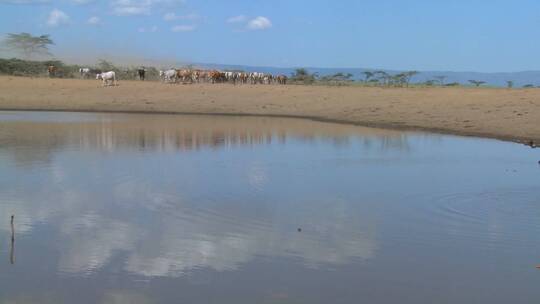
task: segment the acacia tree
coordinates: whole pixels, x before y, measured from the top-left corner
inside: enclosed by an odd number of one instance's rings
[[[402,73],[398,75],[401,76],[401,80],[402,84],[404,84],[408,87],[410,83],[411,78],[420,73],[417,71],[408,71]]]
[[[477,87],[479,87],[481,85],[486,83],[485,81],[471,80],[468,81],[473,84]]]
[[[361,73],[364,74],[365,78],[365,82],[368,83],[370,80],[375,74],[374,72],[370,71],[365,71]]]
[[[389,85],[390,80],[391,76],[387,73],[385,71],[379,70],[377,71],[375,71],[374,74],[376,76],[380,79],[378,80],[381,81],[383,85]]]
[[[30,33],[22,33],[18,34],[12,33],[8,33],[6,38],[1,42],[5,47],[18,53],[22,54],[24,59],[30,59],[34,55],[40,54],[41,55],[50,55],[48,47],[54,43],[50,37],[50,35],[32,36]]]
[[[310,84],[314,83],[317,79],[318,75],[317,73],[310,73],[304,68],[299,68],[294,71],[291,76],[291,80],[297,82],[302,82],[305,84]]]
[[[402,87],[405,82],[406,75],[404,74],[406,73],[398,73],[400,74],[392,75],[389,77],[390,82],[389,84],[396,86],[400,86]]]

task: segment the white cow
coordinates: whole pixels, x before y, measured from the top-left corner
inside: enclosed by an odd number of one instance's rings
[[[113,85],[116,86],[118,85],[117,82],[116,78],[115,73],[114,71],[108,71],[110,72],[99,73],[101,74],[96,74],[96,79],[101,79],[103,82],[103,86]],[[108,83],[111,82],[112,84]]]
[[[163,71],[159,71],[160,78],[165,82],[176,82],[177,78],[177,71],[174,69],[168,69],[170,70]]]
[[[224,75],[227,82],[229,82],[233,80],[233,77],[234,73],[230,71],[226,71],[228,72],[224,72]]]
[[[251,83],[253,84],[262,83],[263,81],[264,74],[260,72],[252,72],[250,75]]]
[[[90,68],[80,68],[79,70],[81,78],[86,78],[88,77],[90,72]]]

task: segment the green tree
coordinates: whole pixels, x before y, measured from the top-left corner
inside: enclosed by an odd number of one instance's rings
[[[389,85],[391,80],[391,77],[393,77],[386,72],[382,70],[379,70],[374,72],[375,78],[376,76],[383,85]]]
[[[470,83],[475,85],[477,87],[481,86],[481,85],[486,83],[485,81],[471,80],[469,80]]]
[[[408,87],[412,78],[420,73],[421,72],[415,71],[408,71],[404,73],[405,77],[405,82],[407,87]]]
[[[420,72],[414,71],[406,71],[408,72],[403,72],[395,75],[391,78],[393,83],[402,87],[404,86],[408,87],[410,83],[411,78],[418,74]]]
[[[40,54],[41,55],[50,55],[48,47],[54,43],[50,37],[50,35],[32,36],[30,33],[23,33],[18,34],[12,33],[8,33],[6,38],[1,42],[5,47],[22,55],[24,59],[30,59],[34,55]]]
[[[298,68],[292,73],[291,77],[291,81],[296,82],[300,82],[304,84],[312,84],[316,81],[318,77],[317,73],[310,73],[304,68]]]
[[[116,67],[110,62],[104,59],[99,59],[98,61],[98,65],[99,69],[104,72],[109,71],[116,70]]]
[[[398,73],[400,74],[390,75],[389,79],[390,83],[389,84],[396,86],[401,86],[402,88],[405,82],[405,77],[406,77],[404,73]]]
[[[365,79],[364,81],[367,83],[370,82],[370,79],[375,76],[374,72],[370,71],[365,71],[361,73],[364,75]]]
[[[332,75],[330,75],[324,76],[320,78],[320,81],[329,83],[330,84],[344,85],[353,81],[351,78],[353,77],[353,74],[349,73],[346,74],[341,72],[339,72]]]

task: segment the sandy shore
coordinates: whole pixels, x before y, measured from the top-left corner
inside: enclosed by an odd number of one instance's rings
[[[436,132],[495,138],[519,142],[540,144],[540,89],[447,88],[387,88],[257,85],[236,86],[228,84],[169,85],[155,82],[121,81],[119,86],[102,88],[97,80],[54,79],[0,76],[0,110],[41,110],[174,113],[228,114],[281,116],[301,117],[385,128],[429,130]]]

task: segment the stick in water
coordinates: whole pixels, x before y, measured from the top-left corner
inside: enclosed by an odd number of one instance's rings
[[[11,215],[11,240],[10,257],[10,263],[13,264],[14,264],[15,260],[14,255],[14,243],[15,239],[14,222],[14,215]]]

